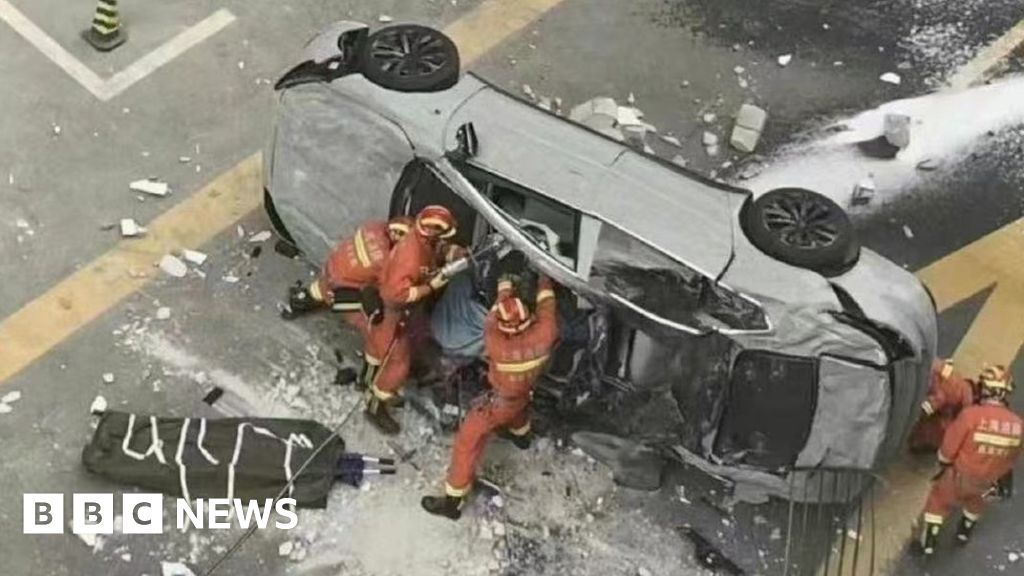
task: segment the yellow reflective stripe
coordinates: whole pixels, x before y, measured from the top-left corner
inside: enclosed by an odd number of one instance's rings
[[[323,302],[324,300],[322,293],[320,289],[318,280],[310,284],[308,291],[313,299],[319,302]]]
[[[358,303],[335,303],[332,307],[334,310],[343,312],[356,311],[362,311],[362,305]]]
[[[415,286],[408,290],[408,294],[407,298],[406,303],[413,303],[419,300],[421,296],[421,292],[420,294],[421,287]]]
[[[375,383],[371,388],[373,394],[377,399],[382,400],[388,400],[394,397],[395,395],[394,393],[383,391],[378,388]]]
[[[1021,445],[1021,439],[1018,437],[1010,437],[1001,435],[982,432],[975,432],[973,435],[973,440],[977,443],[985,444],[1002,447],[1017,447]]]
[[[934,414],[934,409],[930,403],[930,402],[926,400],[922,403],[921,407],[924,412],[929,416]]]
[[[505,291],[510,291],[513,289],[513,285],[511,281],[504,280],[506,281],[499,281],[497,289],[499,293]]]
[[[968,520],[972,522],[976,522],[980,519],[981,515],[979,514],[973,514],[967,511],[968,510],[963,510],[963,516]]]
[[[555,297],[555,292],[551,289],[546,289],[539,291],[537,295],[536,302],[539,303],[545,300],[550,299]]]
[[[445,491],[446,495],[453,497],[462,498],[469,492],[471,485],[467,486],[463,488],[457,488],[452,486],[446,482],[445,487]]]
[[[380,359],[364,353],[364,361],[368,364],[372,366],[380,366],[381,364]]]
[[[356,233],[354,241],[354,245],[357,258],[362,266],[369,268],[372,263],[366,248],[363,232],[362,228],[359,228]]]
[[[510,433],[515,436],[525,436],[530,432],[531,428],[531,423],[527,422],[524,426],[517,428],[509,428]]]
[[[941,463],[946,464],[952,464],[951,460],[947,458],[943,455],[941,451],[940,450],[937,454],[938,461]]]
[[[944,517],[940,515],[928,513],[924,513],[924,522],[931,524],[942,524],[944,521]]]
[[[524,373],[535,369],[543,365],[548,359],[549,355],[545,355],[536,359],[517,363],[506,363],[496,362],[495,367],[499,372],[508,373]]]

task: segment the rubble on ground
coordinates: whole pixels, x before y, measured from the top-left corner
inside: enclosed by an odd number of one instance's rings
[[[736,149],[743,152],[750,153],[754,151],[758,143],[767,120],[767,111],[752,104],[743,104],[737,114],[736,120],[730,140],[730,144]]]
[[[162,271],[170,276],[177,278],[181,278],[185,277],[188,271],[187,265],[180,259],[172,254],[168,254],[163,257],[159,263],[159,267]]]
[[[901,76],[893,72],[888,72],[883,74],[878,78],[883,82],[895,85],[901,85]]]
[[[131,182],[129,185],[130,190],[143,193],[154,196],[161,197],[168,195],[170,191],[169,185],[165,182],[153,179],[144,179]]]
[[[131,218],[124,218],[126,219],[121,219],[119,224],[120,228],[121,236],[127,238],[137,237],[145,233],[146,230]]]

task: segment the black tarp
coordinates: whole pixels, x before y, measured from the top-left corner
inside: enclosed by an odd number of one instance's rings
[[[232,498],[260,500],[277,497],[310,456],[317,453],[283,496],[294,498],[300,507],[324,508],[333,482],[336,464],[344,449],[344,442],[323,425],[311,420],[259,418],[204,419],[200,418],[170,418],[119,412],[108,412],[103,415],[91,442],[83,449],[82,462],[88,471],[114,481],[185,498]],[[316,453],[316,449],[326,442],[323,449]]]

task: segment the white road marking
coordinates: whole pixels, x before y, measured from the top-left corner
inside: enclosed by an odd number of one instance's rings
[[[20,35],[85,88],[98,97],[104,91],[105,81],[61,46],[23,14],[7,0],[0,0],[0,18],[6,22]]]
[[[989,73],[1004,59],[1009,56],[1016,48],[1024,43],[1024,19],[981,51],[970,61],[958,70],[949,81],[949,88],[956,90],[962,90],[986,80]]]
[[[182,54],[220,31],[235,21],[236,17],[228,9],[221,9],[178,35],[107,80],[101,78],[29,19],[7,0],[0,0],[0,17],[20,35],[97,98],[102,101],[108,101],[119,95],[136,83]]]
[[[106,82],[107,98],[100,97],[101,100],[108,100],[124,91],[137,82],[198,44],[211,37],[235,21],[236,17],[228,9],[221,9],[202,21],[183,32],[113,76]]]

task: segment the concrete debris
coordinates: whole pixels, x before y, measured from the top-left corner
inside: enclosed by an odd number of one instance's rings
[[[157,320],[168,320],[171,316],[171,309],[168,307],[159,307],[156,312],[155,316]]]
[[[738,84],[741,88],[745,89],[749,87],[749,83],[745,78],[741,77],[738,80]]]
[[[716,114],[712,113],[705,113],[702,117],[703,122],[706,124],[712,124],[716,122],[717,118]]]
[[[738,175],[741,180],[748,180],[756,177],[765,169],[765,164],[759,161],[751,161],[744,164]]]
[[[171,562],[161,561],[161,576],[195,576],[192,570],[186,565],[180,562]]]
[[[165,273],[173,277],[180,278],[185,277],[188,271],[187,265],[179,258],[171,254],[163,255],[158,267]]]
[[[137,237],[144,234],[146,230],[135,222],[134,219],[128,218],[120,219],[120,228],[121,236],[127,238]]]
[[[243,226],[237,224],[236,229],[236,234],[238,238],[242,238],[245,237],[245,230]]]
[[[52,124],[52,131],[55,136],[59,136],[62,132],[62,127],[56,124]]]
[[[531,86],[528,84],[522,84],[522,91],[530,100],[535,101],[537,97]]]
[[[906,238],[910,239],[914,239],[914,234],[912,230],[907,225],[903,225],[902,228],[904,234]]]
[[[165,182],[152,179],[145,179],[132,182],[129,185],[130,190],[156,196],[162,197],[168,195],[170,191],[169,185]]]
[[[681,141],[677,137],[670,135],[661,135],[660,138],[663,141],[676,147],[681,147],[682,145]]]
[[[304,561],[308,553],[308,549],[300,543],[296,546],[294,550],[289,557],[290,561],[298,563]]]
[[[280,544],[278,551],[279,556],[286,557],[291,555],[294,549],[295,545],[293,541],[289,540]]]
[[[636,102],[636,100],[635,96],[633,92],[630,92],[627,97],[627,102],[630,106],[634,106]]]
[[[645,567],[638,567],[637,572],[637,576],[653,576],[653,574],[650,570]]]
[[[236,276],[232,275],[226,275],[222,277],[222,281],[223,281],[230,284],[234,284],[240,282],[240,278]]]
[[[129,553],[122,553],[120,556],[121,560],[125,562],[131,562],[133,556]]]
[[[239,70],[244,70],[245,66],[245,62],[243,61],[239,61],[237,64]]]
[[[738,150],[749,153],[754,151],[758,143],[767,120],[767,112],[763,109],[751,104],[743,104],[737,114],[736,121],[729,143]]]
[[[185,164],[192,162],[192,158],[188,156],[180,156],[179,159],[178,159],[180,163]]]
[[[702,138],[702,144],[707,147],[708,146],[713,146],[719,144],[719,139],[717,135],[708,131],[704,131]]]
[[[1021,555],[1015,552],[1009,552],[1007,558],[1010,563],[1016,563],[1021,560]]]
[[[716,144],[717,145],[707,146],[705,149],[707,155],[711,157],[715,157],[719,155],[720,151],[720,147]],[[717,173],[713,171],[709,176],[713,179]]]
[[[744,67],[740,66],[736,66],[733,70],[735,74],[739,75],[744,73],[746,71]]]
[[[901,85],[901,77],[897,74],[892,72],[888,72],[881,75],[879,79],[883,82],[888,83],[894,85]]]
[[[782,67],[786,67],[793,59],[793,54],[785,54],[781,55],[777,58],[778,65]]]
[[[98,539],[96,534],[80,533],[76,535],[89,547],[95,550],[98,543]]]
[[[20,229],[30,229],[30,223],[26,220],[22,218],[18,218],[15,222],[15,226]]]
[[[685,157],[677,154],[670,160],[675,164],[681,167],[686,167],[688,163]]]
[[[187,261],[199,266],[203,265],[207,259],[208,255],[202,252],[188,249],[182,250],[182,257]]]
[[[873,179],[869,176],[856,184],[851,197],[851,205],[856,206],[866,205],[870,203],[876,192],[876,185]]]
[[[115,377],[113,373],[106,373],[102,374],[102,378],[103,382],[107,384],[111,384],[115,382]]]
[[[769,536],[769,540],[776,541],[782,539],[781,529],[777,527],[772,529]]]
[[[0,414],[7,414],[12,412],[13,408],[9,405],[5,403],[0,402]]]
[[[248,241],[252,243],[259,243],[264,242],[268,240],[272,237],[272,232],[268,230],[265,230],[252,235],[249,237]]]
[[[21,391],[13,391],[4,395],[0,400],[3,404],[12,404],[20,400],[22,396]]]
[[[394,18],[392,16],[384,14],[380,14],[378,18],[378,22],[383,23],[389,23],[394,21]]]
[[[891,144],[901,149],[906,148],[910,143],[911,117],[903,114],[885,114],[883,121],[883,129],[886,140]]]
[[[537,101],[537,106],[542,109],[548,111],[553,111],[553,103],[551,97],[543,96],[545,97],[540,97],[538,103]]]
[[[90,407],[90,413],[98,415],[105,413],[107,409],[108,405],[107,400],[102,396],[97,396],[92,403]]]

